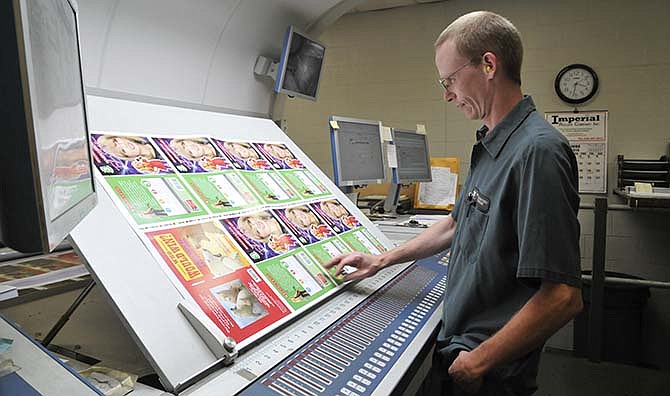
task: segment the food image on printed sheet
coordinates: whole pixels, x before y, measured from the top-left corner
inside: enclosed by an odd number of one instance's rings
[[[278,171],[279,175],[288,182],[289,185],[304,199],[328,195],[332,194],[323,183],[322,183],[309,171],[305,169],[299,169],[297,170],[288,170]]]
[[[197,200],[176,175],[168,174],[166,175],[124,176],[106,177],[106,181],[131,218],[139,225],[189,218],[202,215],[206,213]]]
[[[179,172],[184,173],[193,173],[214,172],[233,169],[231,161],[218,151],[213,144],[208,138],[204,137],[172,138],[162,137],[154,137],[153,139],[157,146],[165,153],[167,157]]]
[[[206,313],[226,335],[233,337],[238,343],[254,335],[286,316],[291,312],[281,298],[274,293],[268,285],[253,268],[249,267],[235,272],[213,282],[199,285],[194,297]]]
[[[258,264],[259,269],[273,286],[279,292],[281,296],[292,308],[297,309],[315,300],[329,290],[333,289],[335,285],[328,277],[325,273],[325,270],[300,248],[288,254],[280,257],[276,257]]]
[[[281,143],[253,143],[256,149],[262,153],[265,158],[269,161],[274,169],[304,169],[305,167],[302,163],[291,151],[285,144]]]
[[[251,293],[245,284],[239,279],[233,279],[232,281],[210,289],[212,293],[218,300],[229,315],[237,324],[241,329],[256,321],[268,315],[268,311],[255,295]]]
[[[146,232],[147,236],[163,260],[187,289],[192,285],[207,279],[220,277],[250,265],[250,261],[234,242],[217,221],[209,221],[204,223],[188,225],[158,231]]]
[[[233,171],[223,171],[225,172],[207,173],[183,174],[183,177],[212,213],[223,213],[260,206],[261,202],[249,186],[237,172]]]
[[[233,141],[227,141],[216,139],[212,139],[217,148],[227,156],[231,160],[232,164],[236,169],[241,170],[255,171],[256,170],[271,170],[272,167],[268,160],[264,158],[252,144],[247,142]]]
[[[139,136],[131,136],[107,134],[92,133],[90,138],[91,142],[91,150],[93,161],[95,165],[103,176],[147,174],[159,174],[174,173],[172,168],[156,149],[148,138]]]
[[[361,223],[338,201],[335,199],[332,199],[310,204],[310,206],[337,234],[360,227]]]
[[[240,246],[254,262],[260,262],[270,258],[284,254],[300,246],[295,236],[291,234],[285,226],[269,211],[261,211],[236,217],[219,220]]]
[[[320,219],[308,205],[298,205],[286,208],[275,209],[274,212],[298,239],[303,246],[329,238],[335,235],[333,231]]]

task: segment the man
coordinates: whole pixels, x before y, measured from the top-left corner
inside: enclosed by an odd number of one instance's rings
[[[454,389],[452,394],[513,395],[530,395],[537,389],[535,381],[542,346],[546,339],[581,311],[580,273],[577,165],[569,144],[563,136],[549,125],[537,111],[531,98],[522,96],[520,73],[523,50],[519,33],[507,19],[489,12],[473,12],[457,19],[441,33],[435,44],[435,61],[446,101],[454,104],[468,118],[482,121],[472,153],[470,172],[451,214],[412,240],[388,252],[375,256],[354,252],[334,258],[326,266],[337,266],[337,274],[346,265],[357,267],[357,271],[346,276],[347,280],[369,277],[386,266],[429,256],[451,247],[451,252],[442,326],[437,338],[432,373],[448,381],[438,385]]]

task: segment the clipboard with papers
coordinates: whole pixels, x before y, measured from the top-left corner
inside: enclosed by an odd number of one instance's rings
[[[432,181],[417,183],[414,193],[414,202],[413,207],[416,209],[427,209],[452,210],[459,190],[458,183],[459,163],[459,159],[455,157],[431,157],[430,162],[432,177]]]

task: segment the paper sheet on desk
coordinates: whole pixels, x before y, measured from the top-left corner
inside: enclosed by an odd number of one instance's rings
[[[440,182],[421,183],[419,193],[419,201],[427,204],[444,206],[454,204],[456,199],[457,181],[458,175],[451,172],[450,168],[444,167],[432,167],[432,180]]]
[[[8,299],[13,298],[18,296],[18,290],[16,287],[9,285],[4,285],[0,284],[0,301],[3,301]],[[4,352],[2,349],[2,338],[0,338],[0,353]]]

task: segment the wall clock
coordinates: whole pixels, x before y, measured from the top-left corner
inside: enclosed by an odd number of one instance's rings
[[[556,92],[560,99],[569,104],[581,104],[591,99],[597,91],[598,87],[598,78],[596,72],[589,66],[582,64],[571,64],[560,70],[555,79],[554,87]]]

